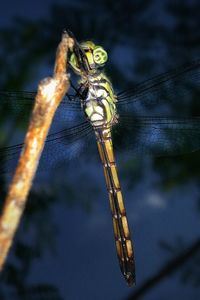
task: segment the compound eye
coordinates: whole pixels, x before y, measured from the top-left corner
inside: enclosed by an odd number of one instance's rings
[[[108,57],[107,52],[101,47],[97,46],[93,51],[93,57],[96,64],[102,65],[107,61]]]

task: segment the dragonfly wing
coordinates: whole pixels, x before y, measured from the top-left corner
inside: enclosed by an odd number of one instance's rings
[[[93,130],[89,123],[86,121],[74,126],[66,129],[60,130],[54,133],[50,133],[47,137],[44,149],[41,158],[39,165],[39,171],[46,171],[56,167],[60,164],[66,163],[77,157],[84,149],[87,149],[87,153],[89,153],[88,149],[91,144]],[[22,143],[11,146],[0,148],[0,173],[12,173],[17,164],[19,156],[24,144]],[[95,137],[94,139],[94,145],[95,143]]]
[[[1,105],[0,107],[1,121],[3,116],[6,118],[14,116],[20,118],[20,120],[24,120],[24,118],[26,122],[28,117],[29,119],[29,115],[33,107],[35,98],[36,96],[36,92],[22,91],[0,91],[0,101]],[[61,113],[64,111],[71,112],[80,112],[81,108],[80,101],[76,100],[72,100],[73,97],[66,95],[63,99],[59,107],[58,108],[58,112]]]
[[[85,146],[89,147],[90,143],[88,142],[92,129],[89,123],[85,119],[85,117],[81,108],[80,101],[71,99],[68,95],[66,95],[57,110],[50,130],[40,162],[39,169],[45,170],[60,160],[70,161],[74,157],[83,150]],[[23,146],[22,140],[23,141],[28,122],[36,94],[35,92],[29,92],[25,91],[13,92],[0,91],[0,99],[1,103],[0,110],[1,120],[0,124],[2,129],[0,138],[4,141],[4,145],[10,145],[7,147],[0,148],[0,159],[1,165],[0,169],[5,172],[12,172],[16,165],[20,153]]]
[[[30,106],[32,106],[37,93],[34,91],[0,91],[0,96],[1,102],[2,104],[6,104],[6,103],[11,107],[18,109],[19,109],[25,105]],[[80,106],[76,100],[72,101],[74,100],[71,99],[76,98],[75,95],[71,97],[67,94],[66,95],[61,102],[61,106],[64,105],[68,105],[70,110],[79,109]]]
[[[200,71],[200,60],[196,60],[163,74],[154,77],[141,83],[136,85],[132,88],[121,92],[117,94],[118,102],[118,108],[124,111],[128,109],[129,113],[132,108],[136,112],[143,111],[143,114],[150,113],[162,112],[167,113],[172,109],[176,109],[179,113],[183,112],[184,113],[191,109],[191,100],[195,95],[199,97]]]
[[[200,117],[183,118],[169,117],[133,117],[130,115],[121,115],[118,123],[113,130],[114,144],[119,149],[127,151],[132,155],[133,153],[138,155],[145,154],[160,156],[183,154],[199,150],[200,148]]]

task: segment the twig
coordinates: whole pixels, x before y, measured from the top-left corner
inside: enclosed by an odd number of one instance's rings
[[[24,144],[18,164],[8,192],[0,221],[0,271],[2,269],[18,225],[25,206],[26,201],[39,161],[44,145],[45,140],[49,130],[55,112],[63,97],[69,88],[69,79],[66,73],[67,57],[68,49],[73,47],[73,40],[64,32],[60,43],[57,50],[53,78],[46,78],[39,84],[34,106]]]
[[[126,300],[134,300],[139,299],[143,296],[162,280],[173,273],[187,261],[200,250],[200,239],[197,239],[196,241],[192,243],[188,249],[184,250],[181,254],[165,264],[156,274],[148,279],[134,292],[127,297]]]

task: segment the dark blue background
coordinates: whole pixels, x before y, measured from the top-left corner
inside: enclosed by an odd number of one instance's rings
[[[137,287],[129,289],[121,276],[115,252],[111,220],[103,174],[99,160],[89,161],[80,158],[80,164],[66,168],[60,177],[59,171],[45,181],[36,178],[22,222],[17,234],[1,279],[0,291],[1,299],[68,299],[72,300],[129,299],[135,299],[134,294],[137,289],[143,289],[143,284],[152,277],[169,261],[180,255],[199,239],[200,220],[199,215],[199,154],[193,153],[185,157],[154,160],[150,158],[141,159],[135,158],[130,162],[122,163],[119,157],[119,171],[136,253]],[[55,1],[13,1],[1,3],[0,33],[1,37],[1,89],[17,90],[24,89],[35,89],[39,80],[49,75],[53,67],[55,51],[63,28],[70,28],[79,39],[93,39],[110,51],[108,73],[118,90],[126,87],[185,62],[198,57],[199,49],[199,11],[198,1],[135,1],[72,1],[56,1],[56,7],[51,8]],[[163,278],[157,278],[154,286],[150,284],[145,294],[140,297],[145,300],[168,299],[198,299],[200,278],[198,252],[180,266],[174,267],[174,271]],[[3,176],[1,187],[7,186]]]

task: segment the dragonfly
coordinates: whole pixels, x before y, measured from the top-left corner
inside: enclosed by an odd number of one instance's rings
[[[127,151],[127,155],[145,154],[156,155],[176,155],[200,150],[200,116],[184,116],[189,111],[191,101],[199,97],[200,71],[200,58],[160,75],[154,77],[121,92],[115,92],[109,78],[105,75],[104,68],[109,56],[104,48],[89,41],[79,43],[71,33],[74,40],[74,48],[69,58],[69,65],[80,79],[77,87],[72,83],[73,95],[67,93],[58,109],[52,127],[52,131],[47,137],[43,154],[41,160],[41,165],[49,166],[56,159],[64,157],[65,161],[71,161],[83,152],[88,152],[92,139],[96,138],[97,147],[103,167],[111,211],[117,255],[121,271],[129,286],[136,284],[134,249],[129,228],[113,147],[113,143],[116,151]],[[0,91],[0,101],[2,107],[17,113],[14,121],[26,118],[27,112],[31,109],[36,93],[27,91]],[[9,172],[14,168],[24,143],[20,143],[0,148],[0,158],[2,172]],[[180,116],[174,115],[174,107],[179,108]]]

